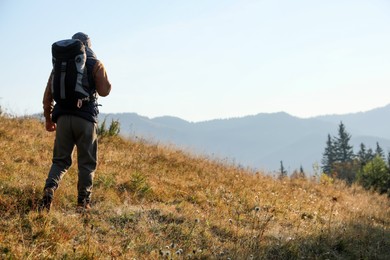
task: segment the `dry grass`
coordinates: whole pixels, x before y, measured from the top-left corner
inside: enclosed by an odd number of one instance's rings
[[[33,119],[13,119],[0,117],[0,259],[192,259],[388,259],[390,255],[390,203],[387,197],[368,192],[357,186],[348,187],[342,183],[319,182],[303,179],[291,179],[277,180],[261,173],[256,174],[225,163],[192,156],[172,148],[151,144],[141,140],[124,140],[117,137],[100,139],[99,167],[96,175],[93,199],[93,210],[87,214],[75,214],[77,176],[75,164],[65,177],[55,195],[53,210],[48,214],[39,214],[36,209],[50,164],[54,134],[45,132],[43,124]]]

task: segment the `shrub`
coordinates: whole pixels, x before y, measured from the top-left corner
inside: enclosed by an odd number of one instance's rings
[[[109,136],[116,136],[119,134],[120,130],[120,124],[118,120],[112,120],[110,125],[108,129],[106,127],[106,119],[104,119],[104,120],[98,128],[98,136],[104,137]]]
[[[134,172],[131,176],[130,180],[127,181],[119,185],[119,190],[133,193],[133,195],[139,198],[142,198],[151,193],[152,191],[150,184],[148,182],[147,177],[143,174],[138,172]]]
[[[358,177],[358,181],[361,185],[367,189],[372,189],[377,191],[382,194],[387,193],[390,188],[390,176],[389,169],[387,166],[385,161],[379,156],[375,156],[375,158],[366,164],[363,168]]]

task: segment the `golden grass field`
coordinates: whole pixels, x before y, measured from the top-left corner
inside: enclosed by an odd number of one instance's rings
[[[0,259],[390,259],[390,201],[385,195],[381,196],[354,185],[350,187],[339,181],[297,178],[280,180],[269,176],[265,173],[255,173],[224,162],[192,155],[175,148],[152,143],[142,140],[127,140],[120,137],[104,137],[99,142],[99,165],[95,177],[92,210],[84,214],[76,214],[77,158],[74,153],[74,164],[63,180],[55,195],[54,203],[50,213],[37,213],[37,204],[42,195],[42,189],[50,167],[54,134],[45,131],[43,123],[36,119],[22,118],[9,118],[2,116],[0,123]]]

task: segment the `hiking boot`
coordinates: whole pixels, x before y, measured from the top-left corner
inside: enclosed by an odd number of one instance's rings
[[[86,202],[82,203],[78,203],[76,210],[77,213],[83,213],[88,211],[92,208],[91,207],[90,203]]]
[[[50,210],[54,195],[54,190],[51,188],[47,188],[44,190],[44,194],[42,199],[38,207],[38,211],[41,212],[45,210],[47,210],[48,213]]]

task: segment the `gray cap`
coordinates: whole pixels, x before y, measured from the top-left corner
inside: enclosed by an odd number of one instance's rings
[[[81,41],[85,46],[90,48],[91,46],[91,41],[88,35],[84,33],[80,32],[77,33],[72,36],[72,39],[77,39]]]

